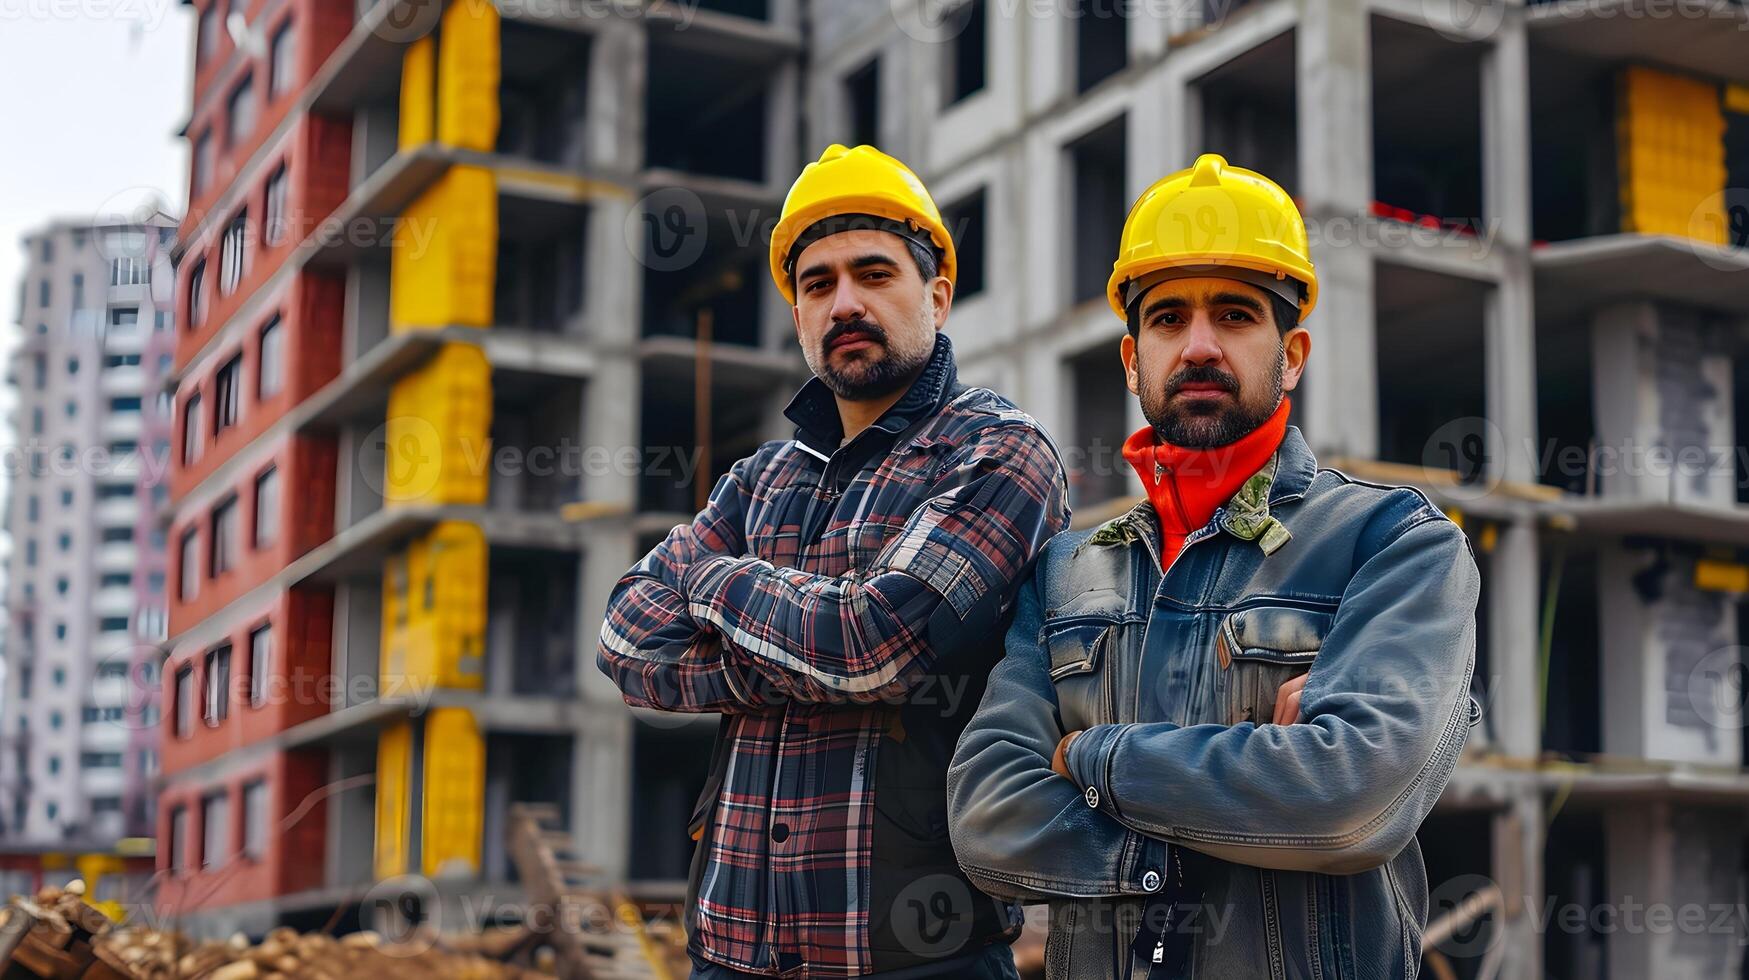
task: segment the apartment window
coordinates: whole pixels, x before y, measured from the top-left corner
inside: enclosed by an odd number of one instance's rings
[[[99,618],[99,632],[127,632],[129,625],[129,618],[125,616],[109,616]]]
[[[65,621],[60,621],[55,624],[54,631],[54,636],[57,641],[65,640],[67,635],[67,627]]]
[[[51,674],[53,684],[56,689],[64,688],[66,680],[66,671],[64,667],[55,667]]]
[[[188,737],[192,731],[194,703],[193,671],[191,665],[184,665],[175,674],[175,703],[173,707],[173,734],[178,737]]]
[[[203,840],[202,869],[216,869],[224,863],[229,850],[228,799],[226,793],[220,792],[205,797],[202,802]]]
[[[1072,272],[1071,303],[1103,297],[1111,269],[1111,243],[1118,240],[1128,203],[1125,181],[1125,118],[1121,116],[1068,146],[1073,189],[1071,223],[1073,228],[1069,266]]]
[[[31,411],[31,426],[33,434],[42,434],[44,427],[44,413],[41,407],[33,407]]]
[[[171,810],[169,817],[169,832],[168,836],[169,858],[168,865],[173,874],[185,874],[189,871],[187,829],[187,812],[185,807],[179,806]]]
[[[160,332],[169,330],[171,318],[169,310],[160,309],[154,312],[154,330]]]
[[[846,77],[845,86],[849,113],[849,129],[853,145],[875,145],[879,143],[879,104],[880,62],[878,57]]]
[[[52,775],[58,774],[60,770],[60,757],[57,755],[50,755],[47,760],[47,764],[48,772]]]
[[[26,567],[34,567],[37,563],[37,542],[33,540],[26,541],[25,558]]]
[[[257,111],[256,101],[253,95],[253,75],[245,78],[233,91],[228,102],[227,110],[229,125],[228,147],[234,148],[251,135],[255,126]]]
[[[67,372],[69,376],[76,375],[79,369],[79,360],[75,357],[70,357],[67,362]]]
[[[52,262],[54,256],[53,243],[51,239],[44,238],[40,242],[40,247],[41,261],[46,264]]]
[[[109,399],[109,409],[111,413],[122,414],[137,413],[141,410],[142,402],[138,396],[119,396]]]
[[[205,260],[201,260],[195,266],[190,276],[187,300],[189,312],[189,323],[191,328],[197,328],[204,324],[206,316],[206,298],[204,286],[204,278],[206,266]]]
[[[289,20],[276,31],[271,42],[269,95],[270,99],[275,99],[292,90],[296,77],[294,24]]]
[[[20,666],[19,671],[19,698],[27,701],[31,696],[34,674],[33,668],[29,666]]]
[[[125,572],[108,572],[101,574],[99,582],[100,588],[130,588],[132,584],[132,574]]]
[[[264,208],[264,242],[269,247],[279,246],[288,238],[287,214],[288,182],[286,166],[282,163],[267,181]]]
[[[68,419],[76,418],[78,405],[76,401],[70,400],[65,403],[65,414]]]
[[[210,576],[215,577],[228,571],[235,567],[237,556],[238,532],[238,512],[237,499],[234,494],[215,507],[211,519]]]
[[[949,14],[945,21],[946,29],[959,28],[949,44],[943,45],[947,63],[944,74],[946,105],[954,104],[983,89],[986,84],[987,60],[987,32],[988,16],[986,0],[970,0]]]
[[[51,801],[45,804],[45,816],[51,822],[58,820],[58,811],[59,813],[58,803]],[[58,761],[55,769],[58,769]]]
[[[943,221],[955,245],[958,267],[954,297],[956,300],[976,295],[984,291],[986,278],[986,191],[981,188],[971,195],[942,208]]]
[[[137,366],[141,364],[141,354],[109,354],[104,357],[103,363],[106,368],[116,368],[128,366]]]
[[[72,305],[75,310],[83,309],[84,303],[84,277],[82,273],[76,273],[72,278]]]
[[[138,323],[138,317],[139,311],[137,307],[116,307],[110,309],[108,323],[111,333],[125,336],[133,334]]]
[[[121,255],[110,260],[110,286],[142,285],[150,282],[150,265],[143,256]]]
[[[202,720],[210,726],[216,726],[228,716],[228,693],[230,689],[230,672],[231,646],[225,644],[208,651],[205,656],[205,669]]]
[[[99,664],[96,670],[96,676],[102,680],[108,680],[125,681],[128,675],[128,664],[118,661],[106,661]],[[149,664],[142,664],[142,668],[149,668]],[[144,670],[143,673],[149,674],[149,670]],[[148,676],[142,680],[149,680]]]
[[[134,529],[130,527],[107,527],[100,532],[101,543],[132,543],[134,539]]]
[[[199,460],[204,445],[203,420],[200,395],[196,393],[189,396],[184,405],[183,414],[183,438],[182,457],[185,465],[191,465]]]
[[[266,703],[270,679],[272,634],[271,625],[262,625],[250,633],[250,669],[249,678],[250,704],[255,707],[259,707]]]
[[[39,510],[40,512],[39,498],[33,494],[27,498],[27,519],[34,522],[39,519]]]
[[[243,855],[251,860],[259,860],[265,852],[265,844],[268,834],[267,787],[264,781],[256,780],[245,784],[242,791],[243,809]]]
[[[212,132],[209,130],[196,139],[193,151],[192,171],[191,180],[193,186],[192,193],[198,195],[204,192],[212,178],[215,162],[215,151],[213,143]]]
[[[276,532],[280,519],[280,492],[277,468],[273,467],[260,474],[255,481],[255,507],[253,533],[253,546],[258,549],[271,546],[276,541]]]
[[[258,399],[267,399],[279,393],[283,386],[284,362],[284,334],[281,318],[276,315],[263,327],[260,335],[258,365]]]
[[[48,279],[44,279],[39,282],[39,306],[46,309],[50,305],[51,297],[51,285]]]
[[[134,484],[105,484],[99,486],[96,493],[97,499],[103,500],[134,497],[136,493],[136,488]],[[111,447],[112,455],[117,447]]]
[[[221,295],[229,295],[235,292],[244,276],[247,259],[247,210],[238,213],[232,220],[223,237],[221,253],[220,288]]]
[[[118,815],[121,811],[121,799],[116,796],[101,796],[92,798],[90,802],[90,811],[94,817],[113,813]]]
[[[240,388],[242,357],[240,352],[219,368],[215,380],[216,400],[215,404],[214,431],[215,439],[225,430],[236,425],[240,417]]]
[[[70,584],[67,576],[56,576],[55,582],[57,595],[66,595],[69,590]]]
[[[1121,5],[1087,7],[1075,21],[1077,92],[1085,92],[1101,81],[1122,69],[1127,64],[1127,10]]]
[[[199,576],[198,555],[198,536],[196,528],[189,528],[183,532],[179,545],[180,562],[178,598],[185,602],[192,600],[198,595]]]
[[[104,769],[117,768],[121,766],[122,757],[121,753],[101,752],[82,752],[80,758],[81,769]]]

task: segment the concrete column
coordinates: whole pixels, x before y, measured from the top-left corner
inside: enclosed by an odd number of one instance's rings
[[[1603,752],[1610,755],[1735,767],[1741,764],[1740,700],[1734,696],[1729,668],[1737,639],[1736,608],[1724,593],[1702,591],[1693,585],[1693,558],[1679,554],[1661,555],[1651,549],[1612,545],[1602,550],[1599,569],[1602,709]],[[1656,590],[1656,597],[1641,595],[1640,587]]]
[[[1720,448],[1732,446],[1733,402],[1731,357],[1720,340],[1717,325],[1698,312],[1666,304],[1627,302],[1600,309],[1592,320],[1594,410],[1603,493],[1608,497],[1728,506],[1736,504],[1734,459]]]
[[[1367,215],[1372,191],[1370,36],[1368,12],[1362,0],[1332,0],[1328,3],[1303,5],[1296,34],[1298,135],[1303,209],[1310,223],[1355,222]],[[1320,302],[1308,324],[1315,338],[1300,398],[1307,438],[1320,455],[1376,456],[1377,450],[1377,383],[1373,259],[1364,247],[1353,243],[1337,247],[1315,244],[1312,255],[1320,280]]]
[[[1506,904],[1503,915],[1494,919],[1501,931],[1498,976],[1526,980],[1541,980],[1543,957],[1539,920],[1544,892],[1543,865],[1546,820],[1540,792],[1530,787],[1514,786],[1507,807],[1494,818],[1492,835],[1493,867],[1492,876],[1504,894]]]
[[[1503,28],[1481,64],[1484,220],[1497,226],[1496,247],[1506,251],[1502,278],[1488,300],[1484,327],[1486,414],[1500,434],[1503,445],[1488,447],[1489,477],[1534,483],[1537,433],[1533,277],[1529,253],[1531,232],[1529,134],[1529,91],[1527,45],[1524,24],[1516,20]]]
[[[1540,542],[1535,525],[1527,521],[1502,525],[1493,552],[1479,557],[1488,562],[1490,610],[1489,675],[1479,679],[1488,725],[1499,751],[1518,758],[1533,758],[1541,752],[1539,688],[1540,662],[1537,644],[1540,622]]]
[[[1663,980],[1700,980],[1741,975],[1744,954],[1741,918],[1737,915],[1744,821],[1740,811],[1677,807],[1664,801],[1640,807],[1613,807],[1605,814],[1607,896],[1612,907],[1602,911],[1615,919],[1605,919],[1610,980],[1657,976]]]

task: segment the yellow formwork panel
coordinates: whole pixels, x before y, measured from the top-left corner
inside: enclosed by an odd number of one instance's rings
[[[496,147],[500,118],[499,96],[501,63],[500,17],[497,9],[489,0],[454,0],[443,15],[438,60],[438,140],[445,145],[491,153]]]
[[[402,721],[384,728],[379,735],[376,781],[376,828],[374,864],[375,877],[382,879],[405,873],[407,868],[408,823],[411,807],[412,722]]]
[[[492,321],[498,237],[498,205],[496,181],[490,169],[455,165],[404,210],[394,229],[391,253],[391,291],[390,328],[392,333],[450,326],[489,327]]]
[[[400,112],[398,145],[403,150],[431,142],[435,134],[435,96],[436,44],[432,36],[428,35],[411,44],[404,53],[399,104]]]
[[[435,688],[478,690],[484,689],[483,663],[487,612],[487,544],[481,528],[466,521],[445,521],[386,561],[380,689],[384,697],[422,695]]]
[[[1726,244],[1724,193],[1727,176],[1724,141],[1725,124],[1718,85],[1634,65],[1621,71],[1618,87],[1617,143],[1623,232],[1670,235]]]
[[[467,343],[448,343],[423,366],[395,382],[390,391],[385,429],[383,498],[385,507],[419,504],[482,504],[486,500],[490,476],[490,428],[492,417],[491,365],[481,348]]]
[[[440,707],[428,712],[425,723],[421,866],[424,875],[434,878],[453,875],[472,876],[479,873],[482,835],[485,756],[484,740],[470,710],[458,707]]]

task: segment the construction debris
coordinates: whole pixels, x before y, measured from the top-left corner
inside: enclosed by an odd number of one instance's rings
[[[83,901],[83,882],[75,881],[65,888],[45,888],[32,898],[14,896],[0,914],[0,980],[343,980],[362,976],[380,980],[533,980],[552,976],[473,952],[458,951],[435,936],[424,936],[415,941],[391,943],[372,931],[338,937],[283,928],[273,930],[258,945],[239,934],[226,941],[197,942],[176,931],[117,925]],[[505,950],[522,945],[512,941],[500,943]]]

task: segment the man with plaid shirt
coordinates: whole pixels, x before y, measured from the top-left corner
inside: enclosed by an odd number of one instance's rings
[[[1035,421],[991,391],[958,383],[952,346],[942,333],[954,291],[954,242],[920,181],[904,165],[872,148],[834,146],[805,169],[788,196],[771,244],[773,279],[793,307],[798,339],[814,376],[785,409],[796,438],[767,444],[729,469],[694,522],[677,527],[617,584],[602,629],[597,661],[634,707],[724,715],[712,767],[691,826],[698,843],[689,884],[687,923],[695,978],[784,977],[1014,977],[1008,944],[1019,931],[1018,910],[978,892],[959,868],[947,837],[945,767],[1001,650],[1001,618],[1039,550],[1068,520],[1064,473],[1056,451]]]

